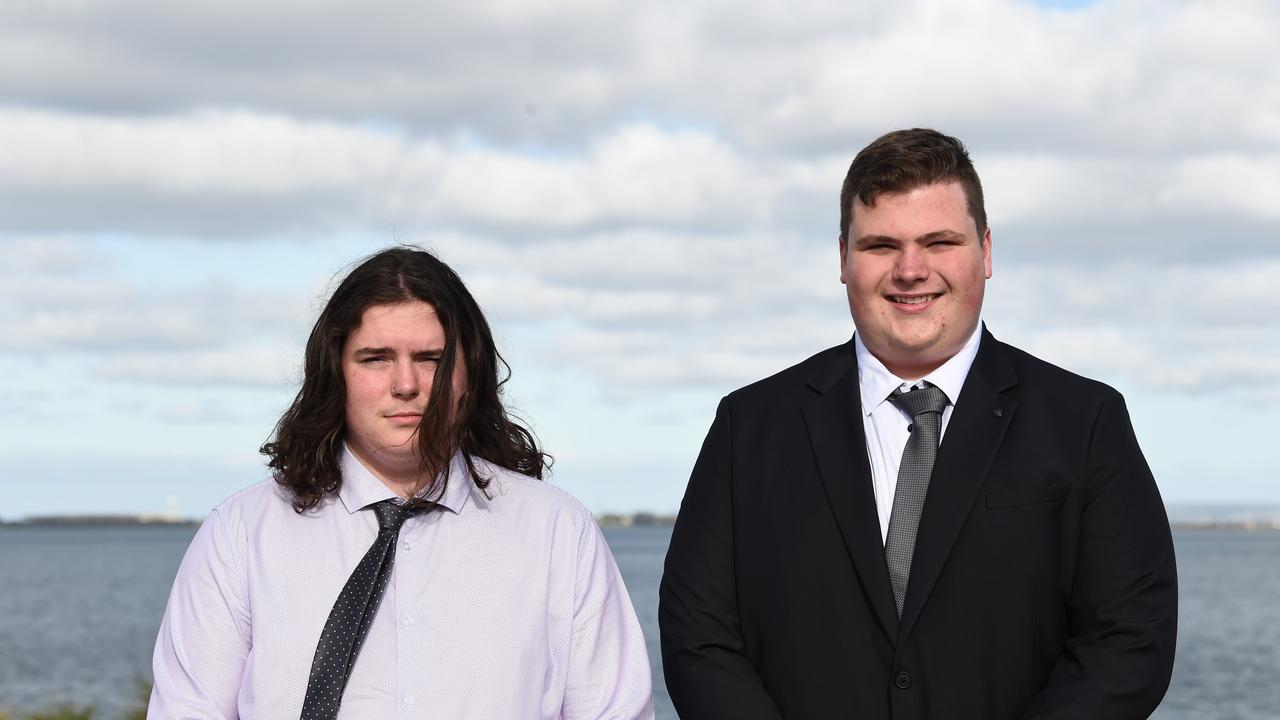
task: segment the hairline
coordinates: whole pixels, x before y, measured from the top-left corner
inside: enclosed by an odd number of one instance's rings
[[[863,193],[855,193],[851,199],[848,210],[849,216],[849,227],[842,229],[841,238],[850,244],[856,241],[851,236],[850,230],[855,218],[855,204],[861,202],[866,208],[874,208],[876,204],[882,197],[892,195],[904,195],[920,188],[936,185],[957,184],[964,195],[966,216],[973,222],[980,240],[986,236],[987,227],[979,227],[979,222],[972,212],[972,202],[967,189],[963,180],[956,176],[946,176],[927,182],[916,183],[901,189],[883,189],[876,192],[868,199],[863,198]]]

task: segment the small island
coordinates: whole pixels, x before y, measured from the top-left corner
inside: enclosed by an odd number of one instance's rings
[[[178,526],[198,526],[203,520],[167,514],[70,514],[66,515],[45,515],[31,516],[15,521],[0,521],[0,526],[37,527],[93,527]]]
[[[671,526],[675,524],[675,515],[661,515],[648,512],[639,512],[632,514],[601,514],[596,517],[598,523],[602,528],[623,527],[642,527]]]

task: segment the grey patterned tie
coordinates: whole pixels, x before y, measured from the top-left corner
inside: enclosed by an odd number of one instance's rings
[[[430,509],[432,506],[406,507],[386,499],[371,506],[378,518],[379,530],[377,537],[342,589],[323,629],[314,658],[300,720],[333,720],[336,716],[348,678],[390,578],[395,555],[395,546],[401,526],[407,518]]]
[[[919,522],[940,440],[943,411],[948,402],[945,392],[926,382],[923,386],[904,393],[896,391],[889,396],[889,401],[912,416],[913,428],[904,448],[896,485],[891,517],[885,543],[885,553],[898,616],[901,619]]]

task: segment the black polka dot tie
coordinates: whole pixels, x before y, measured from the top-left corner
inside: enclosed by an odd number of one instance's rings
[[[407,518],[428,510],[431,506],[407,508],[388,500],[371,505],[378,518],[379,532],[373,544],[357,566],[340,593],[322,632],[314,658],[301,714],[301,720],[333,720],[337,715],[346,683],[390,578],[398,535],[402,525]]]

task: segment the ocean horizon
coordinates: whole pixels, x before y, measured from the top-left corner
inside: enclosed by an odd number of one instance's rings
[[[192,525],[95,527],[7,525],[0,529],[0,581],[6,589],[0,596],[0,710],[21,714],[64,704],[96,707],[95,720],[117,720],[138,704],[137,683],[150,677],[151,651],[174,573],[195,529]],[[1280,532],[1175,530],[1181,588],[1179,645],[1171,689],[1154,717],[1160,720],[1202,720],[1214,718],[1280,718],[1280,602],[1280,575],[1273,570],[1280,551]],[[658,525],[605,528],[605,533],[631,595],[646,638],[654,680],[655,706],[659,720],[676,719],[663,682],[657,630],[657,591],[671,528]]]

